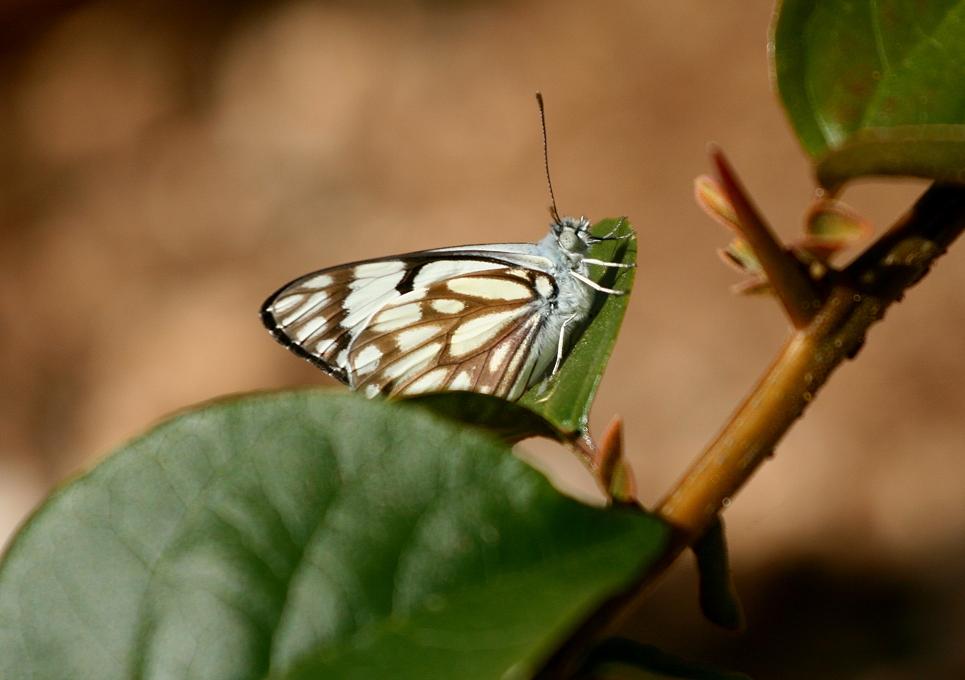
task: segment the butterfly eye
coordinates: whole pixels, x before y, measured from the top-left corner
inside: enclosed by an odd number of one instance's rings
[[[558,242],[563,249],[571,251],[575,249],[578,243],[578,239],[575,233],[572,229],[566,229],[558,236]]]

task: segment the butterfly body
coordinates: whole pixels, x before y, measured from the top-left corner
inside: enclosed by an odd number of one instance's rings
[[[337,266],[308,274],[285,285],[264,303],[261,313],[264,324],[279,342],[346,384],[371,396],[381,394],[390,396],[448,390],[477,391],[515,400],[529,387],[557,371],[574,332],[588,319],[596,293],[620,294],[589,279],[589,266],[621,267],[626,265],[587,258],[587,250],[595,243],[617,237],[591,236],[586,218],[555,218],[549,234],[537,243],[492,244],[443,248]]]

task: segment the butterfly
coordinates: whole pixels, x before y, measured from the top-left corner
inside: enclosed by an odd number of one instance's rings
[[[598,242],[633,238],[632,233],[620,235],[593,236],[587,218],[559,217],[550,181],[552,223],[548,234],[538,243],[514,243],[447,247],[351,263],[311,272],[284,285],[262,304],[261,320],[276,340],[330,375],[367,396],[395,396],[454,390],[474,391],[516,401],[528,388],[558,373],[574,334],[588,320],[596,294],[621,295],[626,292],[602,286],[590,277],[590,267],[622,268],[634,265],[590,258],[587,251]],[[544,155],[549,179],[542,98],[537,94],[543,126]]]
[[[559,371],[571,334],[588,319],[596,293],[619,295],[624,292],[599,285],[589,275],[589,266],[624,267],[629,265],[590,258],[585,253],[594,244],[627,236],[592,236],[588,219],[565,217],[553,220],[549,234],[538,243],[512,243],[441,248],[352,263],[312,272],[287,284],[267,299],[260,310],[263,323],[279,342],[335,378],[366,395],[409,395],[432,391],[463,390],[482,392],[515,401],[529,387]]]

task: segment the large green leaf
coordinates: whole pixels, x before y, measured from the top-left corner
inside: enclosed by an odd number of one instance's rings
[[[536,385],[521,397],[519,403],[547,419],[563,432],[577,434],[585,430],[591,405],[617,337],[628,302],[629,294],[620,296],[599,294],[591,314],[591,321],[579,337],[555,377],[550,381]],[[623,240],[603,242],[594,246],[589,255],[593,258],[635,265],[637,248],[636,237]],[[629,292],[633,285],[635,269],[609,269],[594,274],[593,279],[604,286]],[[615,236],[632,235],[633,231],[626,219],[605,219],[593,226],[592,233],[600,236],[613,232]]]
[[[965,0],[783,0],[775,18],[771,47],[773,72],[778,92],[802,145],[815,161],[820,182],[832,188],[853,177],[864,175],[916,175],[940,180],[965,181]]]
[[[659,554],[666,539],[665,525],[640,511],[590,508],[558,494],[540,475],[510,455],[508,447],[489,435],[458,425],[418,407],[369,401],[355,395],[309,391],[245,397],[205,406],[169,419],[51,497],[20,531],[0,566],[0,677],[42,679],[335,677],[492,678],[526,674],[595,604],[625,585]]]

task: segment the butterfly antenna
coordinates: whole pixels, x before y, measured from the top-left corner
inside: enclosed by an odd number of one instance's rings
[[[551,200],[551,204],[550,209],[551,215],[557,224],[561,223],[561,219],[557,207],[550,175],[548,156],[548,147],[546,123],[543,98],[541,92],[536,92],[536,98],[538,103],[543,141],[544,163],[548,187]]]

